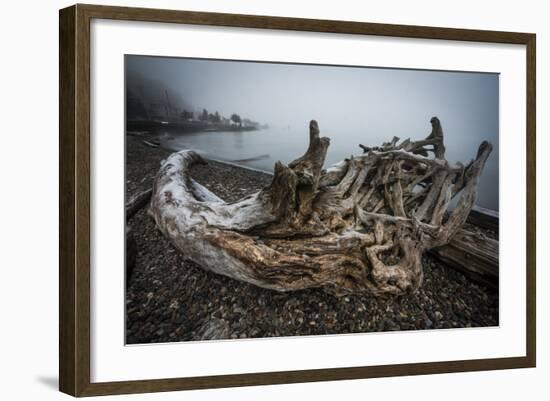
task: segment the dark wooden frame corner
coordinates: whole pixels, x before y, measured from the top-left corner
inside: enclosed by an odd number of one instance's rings
[[[60,228],[59,357],[59,387],[62,392],[75,396],[84,396],[240,386],[365,378],[532,367],[536,365],[535,249],[536,245],[535,130],[536,111],[535,60],[536,34],[411,26],[244,15],[85,5],[79,4],[60,10],[59,19],[60,94],[59,115],[60,126],[59,205]],[[400,37],[518,44],[527,46],[527,88],[527,248],[526,273],[527,291],[526,356],[520,357],[358,367],[227,375],[187,378],[91,383],[90,378],[90,98],[90,22],[93,18],[252,28],[356,34]]]

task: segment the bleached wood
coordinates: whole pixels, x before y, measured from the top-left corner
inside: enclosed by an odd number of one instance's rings
[[[197,153],[187,150],[172,154],[163,164],[155,180],[149,212],[159,228],[185,256],[208,270],[262,287],[282,292],[320,286],[335,294],[362,292],[399,294],[418,289],[422,282],[422,254],[427,250],[448,243],[467,218],[476,198],[480,175],[492,148],[486,141],[481,144],[476,158],[465,167],[461,165],[451,166],[444,158],[443,132],[439,120],[435,117],[431,120],[433,131],[426,139],[414,142],[408,139],[400,143],[397,137],[379,147],[364,147],[365,154],[347,159],[326,170],[322,169],[330,140],[321,136],[316,121],[310,123],[310,142],[305,154],[287,165],[277,161],[271,186],[234,203],[226,203],[191,178],[188,170],[192,164],[205,162]],[[454,210],[448,211],[450,200],[458,195],[459,199]],[[430,151],[435,157],[428,157]]]
[[[454,236],[449,243],[441,247],[433,248],[430,253],[449,266],[454,268],[460,271],[473,280],[494,289],[498,289],[499,267],[498,259],[499,251],[499,245],[498,241],[479,233],[460,229]]]

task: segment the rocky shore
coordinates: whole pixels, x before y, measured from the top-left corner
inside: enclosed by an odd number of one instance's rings
[[[376,297],[368,295],[356,295],[337,298],[319,289],[313,289],[287,293],[280,293],[260,288],[205,271],[176,251],[157,229],[144,207],[128,223],[133,232],[137,247],[136,264],[128,285],[126,296],[126,343],[132,344],[217,339],[227,339],[374,332],[396,330],[442,329],[495,326],[499,324],[498,293],[469,281],[460,273],[439,263],[429,255],[424,256],[424,284],[417,293],[405,296]],[[226,201],[234,201],[269,184],[271,175],[212,161],[207,165],[194,167],[193,174],[194,178]],[[155,148],[145,145],[141,136],[127,136],[126,173],[126,196],[130,197],[151,187],[160,163],[170,152],[160,147]]]

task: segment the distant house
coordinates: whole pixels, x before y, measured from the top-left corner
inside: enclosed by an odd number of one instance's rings
[[[246,128],[250,128],[259,129],[260,125],[259,123],[251,120],[247,118],[246,118],[242,120],[242,126]]]
[[[194,120],[194,113],[190,111],[184,110],[180,113],[180,118],[186,121],[190,122]]]

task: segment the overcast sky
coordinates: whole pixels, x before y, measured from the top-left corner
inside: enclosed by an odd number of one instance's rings
[[[499,74],[408,70],[339,66],[306,65],[138,56],[127,56],[126,63],[128,82],[144,80],[163,85],[181,98],[179,104],[196,109],[206,108],[210,112],[218,111],[227,117],[233,113],[275,126],[307,127],[309,120],[317,118],[323,134],[334,138],[352,131],[364,133],[364,144],[377,145],[395,135],[404,138],[421,139],[430,132],[429,118],[436,115],[442,122],[449,161],[467,161],[475,155],[479,143],[484,139],[493,143],[495,149],[485,178],[498,182]]]
[[[380,125],[380,120],[385,119],[384,126],[399,128],[407,121],[419,121],[423,124],[434,115],[439,116],[444,125],[457,124],[456,129],[467,129],[473,125],[484,128],[487,134],[495,134],[498,130],[498,75],[408,70],[361,68],[205,60],[194,59],[128,56],[127,69],[129,75],[137,74],[163,82],[167,87],[181,95],[183,99],[196,108],[206,108],[210,111],[217,110],[226,115],[235,112],[262,122],[274,124],[299,124],[316,117],[322,125],[331,126],[337,122],[360,126],[371,125]],[[469,118],[459,121],[466,113]]]

